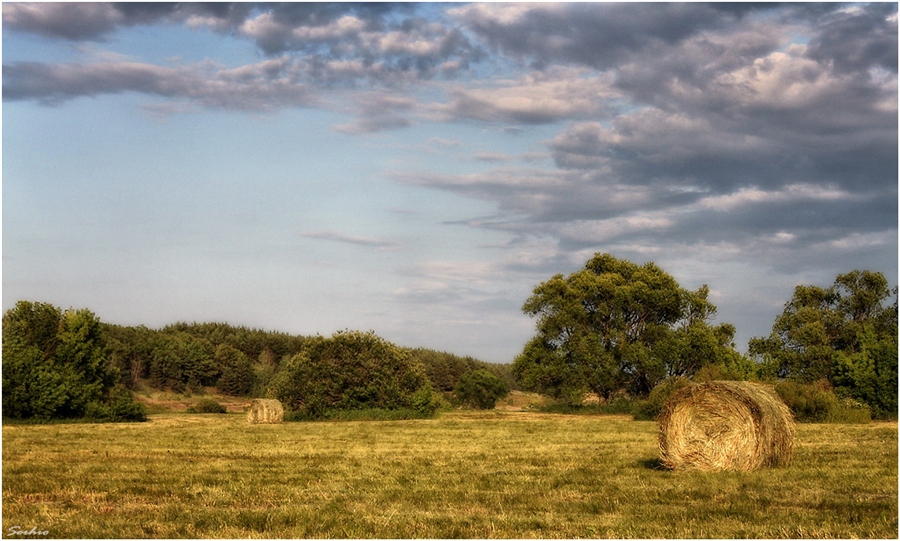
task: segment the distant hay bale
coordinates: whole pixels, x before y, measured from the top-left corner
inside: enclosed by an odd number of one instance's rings
[[[283,406],[278,400],[272,399],[253,399],[248,414],[248,420],[250,424],[278,424],[283,422],[284,412]]]
[[[790,462],[793,450],[794,423],[790,410],[770,386],[755,383],[732,381],[712,381],[683,388],[672,395],[664,405],[659,417],[659,444],[663,466],[673,469],[692,469],[708,471],[735,470],[749,471],[764,467],[787,466]]]

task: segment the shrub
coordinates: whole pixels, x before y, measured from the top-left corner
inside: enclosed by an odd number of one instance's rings
[[[308,341],[301,353],[291,358],[273,379],[268,391],[269,395],[280,400],[290,414],[287,419],[310,419],[323,418],[333,410],[398,409],[411,409],[417,406],[425,411],[432,407],[431,388],[421,363],[407,352],[369,332],[346,331],[336,333],[330,338],[317,337]]]
[[[687,378],[679,376],[675,376],[667,379],[662,382],[653,389],[646,400],[636,402],[631,412],[635,420],[655,420],[659,415],[665,403],[673,393],[686,386],[691,385],[691,381]]]
[[[840,399],[835,393],[830,383],[823,379],[811,384],[805,384],[792,381],[779,382],[774,389],[792,411],[796,419],[801,422],[836,422],[841,423],[868,422],[871,418],[871,412],[867,405],[849,398]]]
[[[497,401],[506,396],[509,392],[507,384],[494,374],[484,369],[477,369],[461,375],[454,391],[456,398],[466,405],[475,409],[493,409]]]
[[[635,402],[627,397],[616,397],[605,403],[599,404],[572,404],[566,401],[548,404],[535,407],[536,411],[543,413],[550,413],[572,415],[603,415],[632,414],[635,407]]]
[[[208,413],[219,414],[223,414],[227,412],[227,408],[211,398],[204,398],[199,400],[195,406],[187,409],[189,413],[199,413],[203,414]]]
[[[130,392],[123,386],[116,386],[109,391],[108,401],[93,401],[88,404],[85,410],[85,418],[91,421],[102,422],[141,422],[146,421],[146,410],[143,404],[134,401]]]

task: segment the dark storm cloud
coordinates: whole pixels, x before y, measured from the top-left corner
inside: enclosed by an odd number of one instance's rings
[[[898,70],[898,46],[897,3],[876,3],[852,7],[847,10],[830,14],[819,27],[819,33],[809,44],[811,58],[824,62],[833,62],[836,69],[843,72],[864,72],[873,67],[878,67],[892,72],[896,74]]]

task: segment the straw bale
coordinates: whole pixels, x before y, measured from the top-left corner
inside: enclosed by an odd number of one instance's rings
[[[278,424],[283,422],[284,412],[283,406],[278,400],[272,399],[253,399],[248,414],[248,420],[250,424]]]
[[[736,470],[749,471],[764,467],[787,466],[790,462],[793,450],[794,422],[790,411],[771,386],[756,383],[732,381],[712,381],[683,388],[672,395],[664,405],[659,417],[659,444],[663,466],[673,469],[692,469],[708,471]]]

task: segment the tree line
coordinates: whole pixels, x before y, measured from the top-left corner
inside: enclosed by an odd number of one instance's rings
[[[48,420],[52,419],[139,420],[143,416],[130,391],[152,389],[201,394],[212,388],[225,395],[245,397],[276,396],[295,408],[294,416],[305,418],[321,417],[331,410],[364,408],[411,409],[411,415],[426,416],[452,403],[484,408],[484,398],[473,397],[471,386],[458,386],[473,371],[485,372],[495,401],[513,386],[510,365],[498,365],[423,348],[401,348],[368,333],[345,331],[328,338],[293,335],[220,323],[178,323],[158,329],[102,323],[90,310],[62,310],[48,303],[21,301],[3,316],[3,418]],[[400,385],[401,393],[387,400],[392,385]],[[416,374],[412,381],[399,382],[410,374]],[[284,389],[291,389],[299,395],[290,397]]]
[[[606,404],[624,400],[637,404],[635,412],[649,417],[667,394],[692,381],[727,379],[771,381],[799,417],[824,421],[839,407],[861,408],[876,418],[897,418],[897,287],[891,288],[882,273],[856,270],[838,276],[831,286],[798,285],[767,336],[751,339],[747,355],[735,350],[733,324],[712,322],[717,310],[705,285],[695,290],[683,289],[674,278],[652,262],[640,265],[605,254],[595,254],[582,269],[567,276],[558,274],[536,286],[522,310],[536,319],[536,333],[511,365],[499,365],[422,348],[402,348],[372,334],[346,330],[329,337],[298,336],[219,323],[178,323],[158,329],[107,324],[87,309],[62,310],[46,303],[21,301],[3,316],[3,417],[21,419],[86,418],[100,420],[138,420],[144,415],[130,392],[142,387],[203,394],[209,387],[232,396],[279,398],[295,418],[326,418],[336,411],[371,409],[425,417],[450,404],[489,409],[512,388],[547,394],[562,404],[577,405],[591,392]]]

